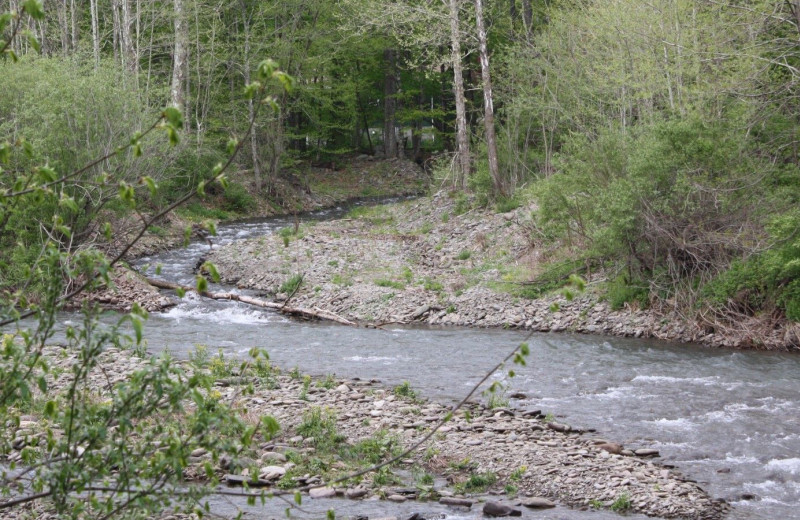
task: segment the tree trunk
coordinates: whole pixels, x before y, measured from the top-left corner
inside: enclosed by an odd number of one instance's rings
[[[479,48],[484,104],[484,119],[489,167],[495,195],[506,195],[507,188],[500,175],[498,159],[494,119],[493,99],[486,31],[484,25],[482,0],[475,0],[476,22],[478,32]]]
[[[113,28],[112,35],[113,36],[112,41],[114,56],[114,60],[122,62],[121,51],[121,24],[119,2],[121,0],[111,0]]]
[[[185,113],[185,105],[184,86],[186,77],[187,55],[187,31],[186,27],[183,0],[173,0],[174,20],[174,37],[173,66],[170,93],[171,105]]]
[[[93,48],[93,55],[95,66],[95,70],[99,69],[100,53],[100,43],[97,0],[90,0],[91,21]],[[77,29],[75,25],[75,6],[73,1],[73,31],[74,39],[73,44],[77,44]]]
[[[527,34],[529,35],[532,33],[533,15],[532,4],[531,0],[523,0],[523,20]]]
[[[450,29],[451,37],[451,59],[453,68],[454,80],[453,88],[454,92],[456,109],[456,141],[457,161],[455,185],[462,189],[466,188],[467,177],[470,172],[471,162],[467,121],[461,50],[461,43],[459,21],[459,0],[449,0]]]
[[[77,16],[78,16],[76,7],[75,0],[70,0],[70,13],[71,35],[71,48],[73,51],[77,49],[79,36],[78,29]]]
[[[58,4],[57,14],[58,16],[60,38],[62,53],[65,57],[69,55],[69,51],[70,47],[69,43],[70,37],[70,30],[68,20],[68,13],[67,0],[61,0]]]
[[[257,126],[254,121],[255,113],[255,108],[253,99],[248,99],[248,121],[253,121],[253,126],[250,135],[250,140],[251,154],[253,165],[253,171],[255,182],[256,192],[261,194],[262,186],[262,175],[258,151]],[[250,71],[251,67],[250,58],[251,51],[250,32],[250,21],[247,14],[244,2],[241,2],[244,33],[244,77],[245,85],[249,84],[251,80]]]
[[[121,35],[123,66],[128,72],[135,73],[137,70],[137,64],[135,60],[134,43],[132,33],[133,18],[131,11],[131,0],[120,0],[122,13],[121,26]]]
[[[384,49],[384,64],[385,68],[384,77],[384,119],[383,138],[384,154],[386,158],[397,157],[399,153],[395,127],[396,125],[396,114],[397,102],[396,98],[397,90],[396,61],[396,51],[393,49]]]

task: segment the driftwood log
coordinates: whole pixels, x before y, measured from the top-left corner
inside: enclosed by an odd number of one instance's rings
[[[310,319],[317,319],[336,322],[345,325],[358,327],[358,324],[352,321],[325,310],[314,307],[310,309],[290,306],[274,302],[267,301],[240,294],[225,292],[212,292],[205,291],[198,293],[201,296],[217,300],[231,300],[263,308],[272,309],[284,314]],[[150,278],[147,278],[148,283],[157,288],[171,290],[182,290],[188,292],[197,292],[196,288]]]

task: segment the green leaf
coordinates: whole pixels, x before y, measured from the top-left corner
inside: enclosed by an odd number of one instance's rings
[[[157,183],[149,176],[145,176],[141,178],[141,182],[147,186],[150,193],[152,197],[155,197],[158,189]]]
[[[47,393],[48,386],[46,378],[43,376],[41,376],[37,378],[37,383],[38,387],[43,394]]]
[[[333,509],[329,509],[326,514],[327,520],[335,520],[335,513]]]
[[[196,190],[198,195],[201,197],[205,197],[205,187],[206,183],[205,181],[201,181],[198,185]]]
[[[212,262],[206,262],[202,265],[201,270],[207,271],[211,277],[212,280],[216,283],[220,283],[220,276],[216,267]]]
[[[16,63],[20,60],[19,59],[17,55],[14,51],[10,48],[5,51],[9,56],[12,62],[12,63]]]
[[[244,95],[246,99],[253,99],[262,87],[261,83],[257,82],[252,82],[246,86],[244,91]]]
[[[74,198],[68,196],[62,192],[61,197],[59,201],[59,206],[67,208],[76,213],[78,213],[79,209],[77,204]]]
[[[54,418],[56,414],[57,406],[55,400],[51,400],[46,403],[44,409],[44,413],[45,417],[50,418]]]
[[[208,283],[205,277],[198,275],[196,278],[196,289],[198,293],[202,293],[206,291],[207,289]]]
[[[0,163],[8,164],[10,160],[11,156],[11,152],[12,146],[8,141],[4,141],[6,142],[0,143]],[[19,191],[15,189],[14,191]]]
[[[43,4],[41,0],[25,0],[22,4],[22,9],[34,19],[37,20],[42,20],[45,14],[44,11]]]
[[[49,183],[53,182],[57,179],[57,175],[54,169],[48,166],[41,166],[36,169],[37,175],[42,183]]]
[[[187,292],[182,288],[179,287],[175,289],[175,291],[178,296],[178,297],[183,298]]]
[[[276,419],[271,416],[267,415],[261,417],[261,424],[263,429],[262,433],[268,442],[280,431],[280,426]]]
[[[228,140],[226,147],[226,150],[229,155],[233,155],[235,152],[239,142],[236,138],[232,137]]]
[[[298,491],[296,491],[294,495],[294,499],[295,503],[299,506],[302,505],[302,496],[300,492]]]
[[[278,69],[278,65],[275,61],[270,59],[266,59],[259,63],[256,71],[256,75],[260,81],[264,81],[273,77],[273,73]]]
[[[103,226],[103,234],[105,238],[107,241],[111,241],[112,235],[112,228],[110,223],[106,222]]]
[[[141,320],[137,317],[131,316],[131,322],[135,333],[136,341],[137,345],[141,344],[142,338],[142,324]]]
[[[164,110],[162,115],[169,124],[175,129],[179,129],[183,128],[183,117],[180,110],[175,107],[169,107]]]

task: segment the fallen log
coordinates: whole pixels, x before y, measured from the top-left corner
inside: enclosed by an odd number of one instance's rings
[[[359,326],[354,322],[328,311],[315,307],[310,309],[299,307],[292,307],[282,304],[263,300],[244,295],[227,292],[211,292],[207,291],[199,292],[194,287],[184,286],[170,282],[151,278],[145,278],[150,285],[161,289],[174,290],[181,290],[187,292],[193,292],[197,293],[201,296],[217,300],[231,300],[263,308],[273,309],[284,314],[301,317],[309,319],[318,319],[330,321],[350,326]]]

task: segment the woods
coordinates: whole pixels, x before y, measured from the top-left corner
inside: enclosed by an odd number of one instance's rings
[[[536,257],[536,265],[505,271],[471,263],[459,275],[497,273],[492,290],[514,284],[513,298],[535,298],[583,275],[612,311],[648,308],[680,317],[708,336],[720,331],[746,338],[750,347],[763,348],[759,339],[785,326],[784,344],[797,346],[800,317],[800,1],[625,0],[312,0],[209,2],[202,0],[0,0],[0,326],[6,327],[0,352],[0,419],[9,426],[0,436],[0,454],[21,453],[8,466],[23,465],[25,477],[3,473],[0,483],[18,498],[0,497],[0,507],[9,508],[49,496],[60,515],[111,517],[132,504],[144,511],[160,511],[171,501],[194,449],[236,458],[256,440],[267,442],[275,433],[272,421],[249,425],[215,397],[213,379],[184,372],[169,359],[154,360],[134,376],[137,386],[112,386],[103,400],[85,389],[108,345],[142,348],[143,311],[136,306],[109,329],[98,329],[99,309],[83,301],[81,325],[68,325],[63,345],[78,352],[71,385],[58,400],[47,398],[50,350],[58,313],[88,290],[110,281],[110,271],[143,235],[163,233],[164,220],[191,200],[201,200],[189,212],[185,242],[202,227],[209,235],[220,218],[253,216],[265,207],[295,216],[302,206],[289,203],[288,191],[310,194],[307,172],[314,168],[342,184],[356,161],[394,162],[412,160],[425,169],[431,193],[445,193],[455,217],[473,210],[515,215],[501,225],[521,227],[527,233],[511,263]],[[256,298],[206,290],[214,268],[198,274],[196,291],[350,325],[351,320],[314,308],[288,308]],[[24,451],[16,439],[27,411],[49,420],[40,451]],[[203,433],[212,423],[231,435],[211,440]],[[430,221],[407,233],[407,238],[430,233]],[[431,263],[441,262],[442,243],[431,245]],[[122,235],[123,247],[111,253],[107,245]],[[87,490],[113,476],[116,486]],[[149,417],[158,412],[163,422],[150,429]],[[486,250],[487,236],[476,235],[476,247]]]

